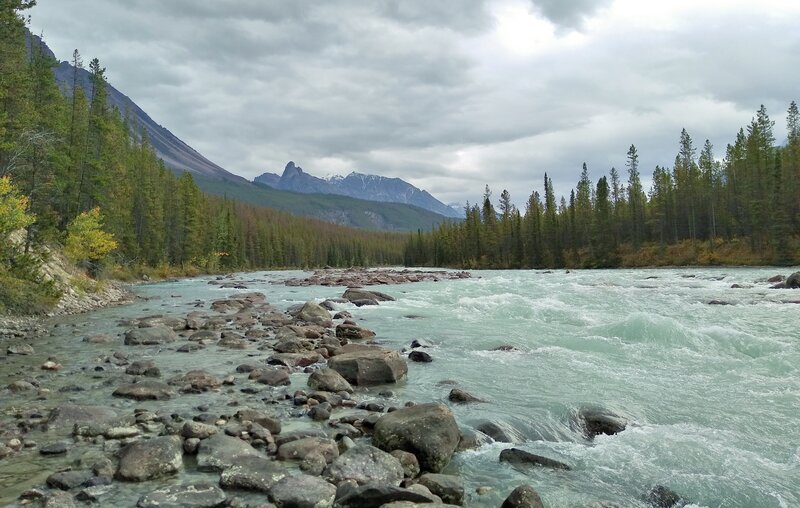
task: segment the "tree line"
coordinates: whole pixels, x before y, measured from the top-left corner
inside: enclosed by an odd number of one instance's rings
[[[10,196],[17,192],[24,198],[25,212],[36,220],[22,223],[25,234],[12,250],[7,233],[0,241],[0,275],[12,273],[40,244],[64,244],[70,224],[81,216],[84,224],[99,226],[113,237],[116,248],[111,254],[114,264],[125,267],[188,266],[207,271],[285,267],[340,266],[402,263],[404,235],[356,230],[208,195],[200,191],[189,172],[176,176],[158,158],[143,129],[132,122],[127,112],[109,106],[105,71],[96,57],[88,63],[91,86],[81,87],[78,71],[85,64],[77,49],[71,57],[75,70],[71,85],[60,90],[53,71],[58,62],[50,56],[39,39],[27,35],[24,11],[35,4],[35,0],[11,0],[0,3],[0,175]],[[94,222],[85,219],[98,209]],[[84,262],[95,261],[86,253]]]
[[[567,197],[556,198],[551,180],[545,173],[542,193],[532,191],[523,212],[513,205],[508,191],[502,191],[496,209],[488,185],[481,204],[466,205],[464,223],[448,223],[431,232],[412,235],[405,246],[406,265],[487,268],[604,267],[703,264],[771,264],[788,265],[800,263],[800,116],[794,101],[787,110],[787,142],[777,147],[772,122],[762,104],[747,127],[739,130],[734,141],[727,145],[721,161],[707,139],[699,149],[685,128],[680,133],[677,154],[672,167],[655,166],[651,187],[646,190],[642,184],[638,149],[631,144],[626,157],[627,180],[614,166],[594,183],[584,162],[578,182]]]

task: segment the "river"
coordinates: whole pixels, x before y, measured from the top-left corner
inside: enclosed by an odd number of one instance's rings
[[[503,422],[516,429],[522,442],[514,446],[570,464],[569,472],[539,468],[520,470],[497,460],[507,443],[491,443],[456,455],[444,472],[462,476],[469,506],[498,506],[513,487],[527,482],[536,488],[547,507],[585,507],[597,502],[645,507],[644,494],[655,485],[665,485],[700,507],[800,507],[800,327],[800,290],[768,290],[767,276],[791,272],[784,268],[678,268],[672,269],[571,271],[475,271],[471,279],[377,287],[397,300],[356,309],[352,304],[337,304],[337,310],[350,310],[359,324],[377,332],[377,342],[394,349],[407,348],[413,339],[429,340],[433,363],[410,363],[407,381],[391,387],[390,404],[401,406],[405,401],[449,403],[460,426],[470,427],[486,419]],[[2,392],[5,425],[16,411],[36,409],[45,411],[64,401],[101,403],[128,410],[164,403],[113,400],[108,379],[94,371],[104,356],[119,349],[155,359],[165,378],[199,367],[225,378],[250,354],[255,360],[269,355],[256,349],[241,351],[211,347],[188,355],[174,352],[180,341],[168,346],[140,347],[88,344],[80,340],[89,333],[121,334],[120,319],[157,313],[181,316],[238,291],[209,284],[209,277],[137,286],[134,291],[146,300],[65,319],[50,335],[36,340],[34,355],[6,358],[0,365],[0,387],[16,380],[32,378],[51,391],[39,397]],[[49,460],[29,451],[28,458],[0,460],[0,503],[12,503],[23,490],[37,484],[58,467],[79,460],[78,449],[65,458]],[[278,310],[301,302],[342,296],[342,287],[290,287],[269,283],[304,272],[259,272],[236,275],[252,291],[261,291]],[[622,433],[588,440],[571,423],[571,415],[583,406],[599,406],[626,418],[629,426]],[[223,415],[233,394],[223,391],[216,395],[182,396],[168,403],[172,412],[191,414],[199,399]],[[128,485],[110,498],[116,506],[133,506],[138,495],[153,488],[156,483]],[[446,402],[451,381],[487,402],[463,405]],[[65,367],[57,373],[34,370],[51,354]],[[289,393],[304,386],[305,376],[293,373]],[[187,478],[216,480],[216,476],[190,472]],[[259,396],[236,393],[237,400],[250,403]],[[517,351],[491,351],[500,345],[512,345]],[[481,486],[492,487],[486,495],[474,493]],[[34,438],[46,443],[46,434]]]

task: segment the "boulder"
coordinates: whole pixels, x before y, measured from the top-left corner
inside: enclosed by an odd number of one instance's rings
[[[458,388],[453,388],[448,395],[448,399],[452,402],[462,403],[475,402],[486,402],[481,399],[465,391]]]
[[[572,412],[571,417],[573,426],[581,430],[587,438],[592,439],[599,434],[613,435],[625,430],[627,423],[625,419],[611,412],[601,408],[587,407],[583,407]]]
[[[269,492],[273,485],[288,475],[288,471],[273,460],[261,456],[247,455],[239,458],[236,463],[223,470],[220,479],[220,485],[224,488],[265,492]]]
[[[395,301],[395,298],[384,293],[357,288],[348,288],[341,297],[351,302],[358,300],[373,300],[378,302],[385,301]]]
[[[393,450],[390,454],[398,460],[402,466],[405,478],[414,478],[418,476],[420,472],[419,462],[414,454],[401,450]]]
[[[138,500],[136,508],[220,508],[226,505],[226,495],[220,488],[215,485],[206,482],[189,485],[175,485],[161,488],[144,495]]]
[[[126,368],[125,373],[131,375],[154,377],[160,377],[160,370],[155,365],[154,361],[150,360],[139,360],[133,362]]]
[[[446,405],[430,403],[416,405],[391,412],[380,418],[375,425],[372,444],[385,451],[402,450],[415,454],[422,470],[438,473],[446,466],[459,443],[460,434],[453,414]]]
[[[795,272],[786,278],[785,287],[789,289],[800,289],[800,272]]]
[[[297,319],[304,322],[311,323],[326,327],[332,326],[331,316],[328,310],[313,301],[307,301],[296,315]]]
[[[306,351],[308,352],[296,353],[278,353],[274,354],[268,359],[267,363],[271,365],[282,365],[288,367],[306,367],[318,363],[323,360],[319,353],[312,351]]]
[[[370,483],[385,483],[395,485],[399,485],[404,476],[403,467],[397,458],[379,449],[369,445],[357,445],[335,459],[324,472],[323,476],[332,483],[337,484],[345,480],[353,480],[359,485],[364,485]]]
[[[51,474],[46,479],[46,484],[51,488],[63,490],[70,490],[82,485],[92,477],[91,473],[84,471],[69,470],[67,471],[62,471]]]
[[[131,329],[124,333],[124,345],[156,345],[174,342],[178,338],[172,328],[162,325],[157,325],[152,327]]]
[[[122,420],[119,415],[114,409],[103,406],[75,405],[73,404],[63,404],[52,411],[48,419],[47,424],[48,429],[62,429],[72,431],[75,425],[93,424],[100,426],[109,426]]]
[[[332,506],[336,493],[336,487],[319,477],[302,474],[295,476],[287,476],[276,483],[270,491],[269,496],[278,508],[327,508]]]
[[[529,485],[521,485],[514,489],[504,501],[500,508],[545,508],[538,493]]]
[[[258,424],[267,429],[272,434],[280,434],[282,427],[280,420],[276,418],[267,415],[259,411],[247,408],[242,408],[235,415],[236,418],[241,421],[250,421]]]
[[[134,383],[124,384],[120,386],[114,391],[112,395],[118,397],[128,398],[136,400],[169,400],[175,393],[171,387],[163,383],[153,380],[147,379]]]
[[[499,422],[487,420],[477,425],[475,429],[491,437],[495,442],[515,443],[519,443],[525,440],[519,431],[505,422]]]
[[[394,383],[406,376],[408,368],[406,361],[398,352],[380,349],[371,349],[336,355],[329,360],[328,366],[336,371],[352,384],[363,386],[390,383]]]
[[[261,371],[260,375],[256,379],[257,382],[270,386],[286,386],[291,384],[289,373],[285,368],[271,367]]]
[[[222,385],[222,380],[204,370],[190,370],[184,375],[173,377],[168,384],[181,387],[181,391],[202,392],[217,388]]]
[[[336,500],[336,505],[342,508],[378,508],[396,502],[401,502],[420,503],[426,506],[438,506],[430,503],[434,503],[438,500],[431,494],[412,489],[403,488],[395,485],[383,484],[368,484],[359,487],[346,489]]]
[[[221,471],[237,464],[240,459],[247,456],[262,456],[258,451],[249,444],[243,440],[220,433],[217,433],[209,438],[201,441],[198,448],[197,463],[198,470],[203,471]]]
[[[662,485],[656,485],[647,494],[646,499],[649,505],[655,508],[674,508],[683,506],[687,503],[681,496],[672,490]]]
[[[181,435],[185,438],[192,438],[205,439],[217,433],[218,429],[216,426],[194,421],[186,421],[181,430]]]
[[[376,336],[375,332],[365,328],[360,327],[353,323],[345,322],[336,326],[335,333],[337,338],[352,340],[360,340],[370,338]]]
[[[419,478],[419,483],[429,489],[431,493],[441,498],[443,502],[460,506],[464,504],[465,492],[463,482],[458,476],[432,473],[426,473]]]
[[[28,344],[24,344],[20,343],[21,344],[12,344],[7,347],[7,355],[30,355],[34,353],[33,347]]]
[[[570,466],[559,461],[535,454],[516,448],[501,450],[499,457],[500,462],[508,462],[514,465],[520,465],[524,466],[531,465],[541,466],[555,469],[570,470]]]
[[[433,361],[431,355],[426,352],[422,351],[415,350],[410,352],[408,356],[409,360],[414,362],[429,363]]]
[[[312,454],[320,454],[325,458],[326,462],[330,463],[339,456],[338,445],[334,440],[326,438],[316,437],[306,437],[281,444],[277,451],[277,458],[280,460],[302,460]]]
[[[115,475],[117,479],[129,481],[145,481],[176,473],[183,467],[183,450],[181,437],[175,436],[163,436],[156,438],[136,441],[121,449],[119,453],[119,465]]]
[[[349,393],[353,393],[353,389],[349,382],[336,371],[330,368],[325,368],[314,371],[308,378],[308,386],[314,390],[333,392],[345,391]]]

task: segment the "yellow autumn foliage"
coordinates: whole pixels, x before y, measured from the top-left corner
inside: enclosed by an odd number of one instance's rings
[[[118,245],[112,234],[102,230],[103,219],[100,209],[96,207],[89,211],[81,213],[67,226],[67,237],[65,247],[65,254],[75,262],[89,261],[94,263],[102,260],[112,251],[116,249]]]
[[[28,204],[28,199],[20,194],[13,184],[8,176],[0,178],[0,239],[4,244],[7,240],[7,235],[15,230],[26,227],[35,221],[35,217],[27,212]]]

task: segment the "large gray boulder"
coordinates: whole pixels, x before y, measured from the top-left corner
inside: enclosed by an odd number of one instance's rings
[[[331,316],[328,310],[313,301],[307,301],[296,315],[298,320],[319,325],[324,327],[328,327],[332,326]]]
[[[359,288],[348,288],[341,297],[351,302],[361,300],[373,300],[378,302],[385,301],[395,301],[395,298],[387,294],[376,291],[372,291]]]
[[[324,368],[314,371],[309,377],[308,382],[308,386],[314,390],[333,392],[337,392],[344,391],[352,393],[353,389],[349,382],[336,371],[330,368]]]
[[[162,325],[157,325],[152,327],[131,329],[126,332],[124,338],[125,345],[156,345],[173,342],[178,338],[172,328]]]
[[[405,502],[414,504],[418,503],[423,506],[439,507],[438,499],[431,494],[422,490],[410,488],[406,489],[395,485],[383,484],[369,484],[346,490],[336,501],[336,505],[342,508],[379,508],[397,502]]]
[[[80,425],[89,424],[100,426],[110,426],[122,422],[122,418],[114,409],[104,406],[98,406],[67,404],[63,404],[54,409],[51,413],[48,419],[47,424],[48,429],[73,431],[72,430],[76,424]]]
[[[338,457],[324,472],[323,476],[334,484],[338,484],[345,480],[353,480],[359,485],[378,482],[395,485],[399,485],[404,476],[403,468],[399,460],[391,455],[375,447],[368,445],[357,445]]]
[[[288,475],[287,470],[275,461],[261,456],[248,455],[239,458],[236,463],[223,471],[220,478],[220,484],[223,488],[267,492],[279,481]]]
[[[328,366],[343,376],[346,380],[352,384],[361,386],[394,383],[406,376],[408,368],[405,358],[396,351],[392,351],[381,349],[371,349],[352,352],[334,356],[328,361]]]
[[[198,448],[197,463],[198,470],[205,471],[221,471],[230,467],[238,463],[243,457],[250,456],[262,456],[257,450],[244,441],[237,438],[218,433],[207,439],[202,440]]]
[[[115,475],[117,479],[129,481],[145,481],[177,473],[183,467],[183,452],[182,439],[177,436],[164,436],[151,439],[136,441],[121,449],[119,453],[119,466]]]
[[[378,420],[374,429],[373,444],[384,451],[403,450],[411,453],[416,456],[423,471],[438,473],[447,465],[460,440],[460,433],[453,414],[447,406],[434,403],[427,403],[401,409],[387,414]]]
[[[201,392],[220,387],[222,384],[222,380],[206,371],[200,369],[196,369],[170,379],[168,384],[175,386],[179,386],[182,391],[188,391]]]
[[[419,483],[427,488],[435,495],[439,496],[443,502],[460,506],[464,504],[465,496],[465,491],[463,481],[458,476],[432,473],[426,473],[419,478]]]
[[[141,497],[137,503],[136,508],[220,508],[226,505],[226,495],[218,486],[208,483],[199,483],[191,485],[176,485],[160,488]]]
[[[294,476],[289,476],[282,479],[275,484],[270,491],[270,498],[278,508],[327,508],[332,506],[336,493],[336,487],[321,478],[304,474]]]

